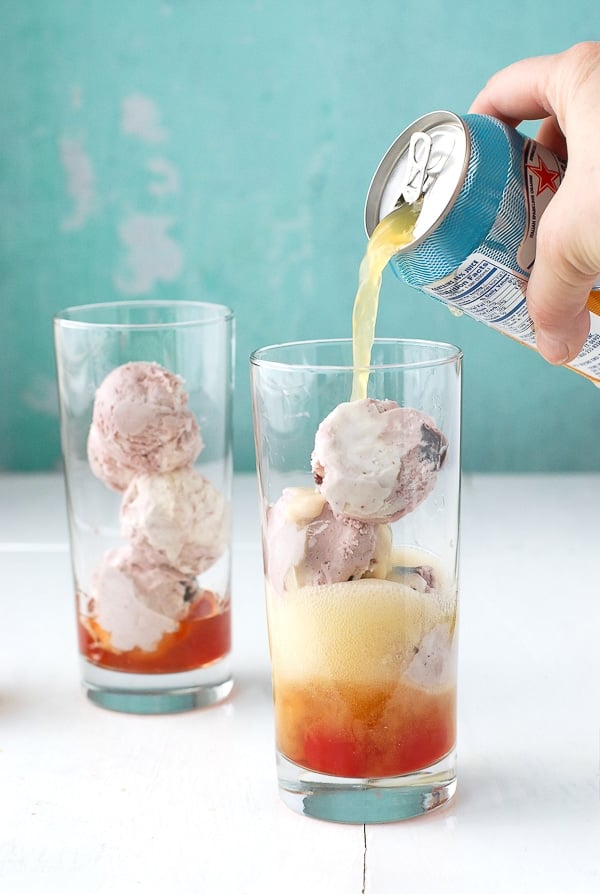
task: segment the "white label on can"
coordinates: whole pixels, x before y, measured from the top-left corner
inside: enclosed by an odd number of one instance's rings
[[[476,252],[469,256],[451,277],[432,286],[422,287],[424,291],[468,315],[526,343],[533,344],[535,340],[532,322],[528,315],[525,298],[525,289],[527,280],[509,269],[489,260],[485,255]]]
[[[451,276],[430,286],[423,286],[422,290],[451,307],[531,347],[535,347],[535,336],[533,324],[528,314],[525,297],[527,279],[476,251],[467,258]],[[600,380],[600,298],[590,301],[591,319],[591,331],[582,351],[569,367],[595,380]]]

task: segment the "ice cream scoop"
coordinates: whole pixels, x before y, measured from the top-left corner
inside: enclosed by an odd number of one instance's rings
[[[93,576],[91,589],[86,604],[81,606],[83,615],[93,622],[94,627],[108,638],[106,644],[115,651],[126,651],[137,647],[151,652],[166,633],[174,632],[179,626],[179,621],[187,614],[190,603],[197,591],[196,580],[183,576],[170,567],[153,563],[144,552],[130,545],[106,552]]]
[[[121,492],[125,490],[135,474],[134,470],[124,465],[116,459],[111,452],[109,444],[100,436],[96,427],[92,424],[89,431],[87,443],[87,454],[90,467],[94,475],[110,488],[116,491]]]
[[[188,396],[184,388],[182,379],[155,362],[136,361],[127,363],[116,368],[107,375],[96,392],[91,430],[88,445],[88,455],[92,469],[107,484],[117,490],[124,489],[122,485],[136,473],[167,473],[193,463],[203,446],[197,422],[188,407]]]
[[[153,556],[154,561],[168,564],[184,575],[196,575],[208,569],[224,552],[228,544],[230,519],[226,500],[210,481],[192,468],[185,468],[167,474],[159,475],[144,474],[135,476],[124,493],[120,513],[121,531],[130,541]]]
[[[421,641],[405,673],[406,678],[412,682],[430,689],[436,686],[442,687],[449,684],[455,679],[457,652],[456,638],[453,623],[445,622],[437,625],[427,632]]]
[[[375,525],[335,515],[323,496],[311,488],[296,487],[284,489],[280,498],[267,512],[265,553],[267,566],[266,573],[272,587],[278,592],[299,587],[321,585],[351,580],[366,575],[384,577],[390,568],[391,544],[391,533],[388,526]]]
[[[415,409],[401,407],[394,401],[367,398],[339,404],[321,423],[317,431],[312,456],[312,467],[315,483],[336,514],[372,523],[393,522],[415,509],[433,490],[447,451],[447,440],[430,417]]]

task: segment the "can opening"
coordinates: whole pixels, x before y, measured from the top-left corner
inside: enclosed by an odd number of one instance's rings
[[[468,165],[470,153],[470,140],[468,130],[462,120],[452,112],[438,111],[419,118],[400,135],[388,150],[377,169],[370,185],[365,206],[365,227],[369,238],[380,220],[405,203],[412,204],[422,197],[423,203],[414,232],[414,238],[402,251],[408,251],[416,244],[422,242],[449,212],[461,189]]]

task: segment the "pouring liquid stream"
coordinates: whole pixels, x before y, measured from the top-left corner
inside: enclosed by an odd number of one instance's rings
[[[359,282],[353,309],[352,327],[353,337],[353,383],[351,400],[364,399],[367,395],[369,372],[383,271],[391,259],[398,251],[412,242],[416,225],[422,206],[422,198],[412,204],[403,204],[382,219],[373,232],[368,242],[366,251],[359,268]],[[591,314],[600,316],[600,289],[594,288],[589,295],[587,307]],[[600,380],[589,376],[567,363],[566,366],[587,378],[600,389]],[[462,311],[447,304],[453,314],[462,316]]]
[[[415,228],[422,205],[421,200],[411,204],[403,204],[380,221],[370,237],[365,254],[359,268],[359,282],[353,309],[352,327],[353,331],[353,384],[351,400],[364,399],[367,395],[367,391],[372,348],[375,336],[375,328],[383,271],[391,259],[399,250],[412,242]]]

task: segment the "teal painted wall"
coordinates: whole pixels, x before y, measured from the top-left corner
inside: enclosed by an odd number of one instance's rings
[[[348,335],[357,271],[365,245],[362,217],[365,195],[375,166],[398,132],[420,114],[439,107],[465,112],[476,91],[495,70],[519,57],[560,50],[579,40],[600,37],[598,0],[571,0],[566,15],[547,2],[444,0],[253,0],[0,0],[0,298],[3,310],[0,332],[0,469],[38,470],[60,465],[51,317],[62,306],[92,301],[156,297],[212,300],[229,304],[237,315],[236,465],[239,470],[254,468],[247,355],[260,345],[289,339]],[[464,464],[466,470],[599,470],[600,392],[574,373],[549,367],[532,352],[464,318],[455,319],[442,306],[403,285],[385,271],[378,334],[451,340],[465,349]]]

